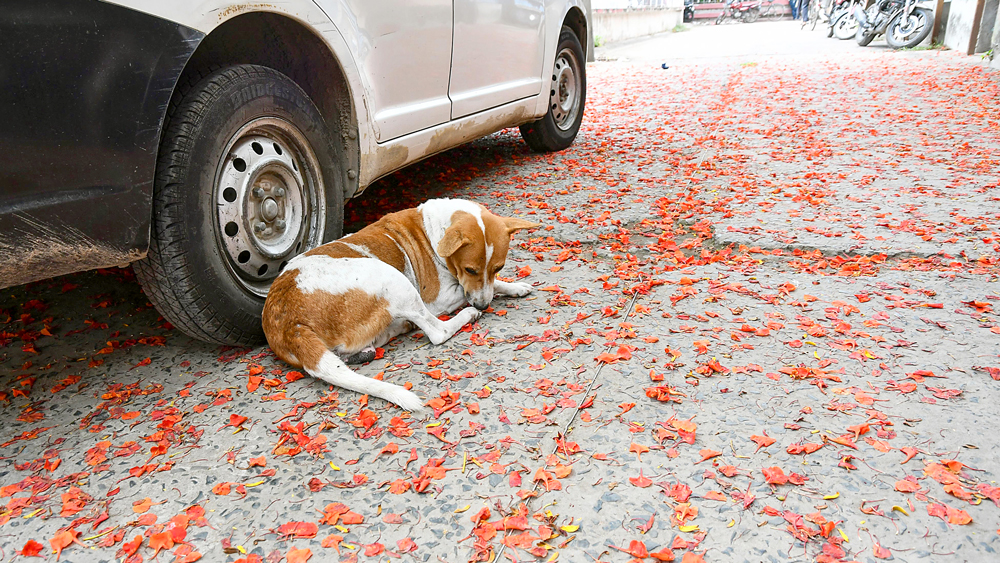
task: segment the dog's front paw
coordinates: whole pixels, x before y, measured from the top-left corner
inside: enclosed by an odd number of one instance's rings
[[[533,289],[530,284],[522,282],[510,282],[505,284],[502,290],[502,294],[517,297],[523,297],[532,293]]]
[[[465,324],[476,321],[482,316],[483,312],[475,307],[467,307],[460,311],[457,316],[462,316],[466,317],[466,319],[462,326]]]

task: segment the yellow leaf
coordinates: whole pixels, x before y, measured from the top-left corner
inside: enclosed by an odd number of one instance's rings
[[[236,548],[241,554],[246,554],[247,552],[245,548],[241,545],[237,545]]]
[[[822,497],[825,500],[831,500],[835,499],[839,497],[839,492],[834,492],[836,493],[826,495]]]
[[[844,531],[839,528],[837,528],[837,529],[844,541],[849,543],[849,539],[847,535]]]
[[[334,470],[336,471],[340,471],[340,467],[339,467],[332,462],[329,462],[329,466]]]
[[[581,527],[578,525],[567,525],[560,527],[561,530],[568,533],[572,533],[577,531]]]
[[[733,527],[735,524],[735,520],[733,519],[732,521],[731,519],[727,525],[727,527]]]
[[[253,487],[258,486],[266,482],[266,480],[262,480],[252,483],[248,483],[244,485],[247,487]]]
[[[82,538],[82,541],[90,541],[104,536],[113,532],[118,529],[117,525],[105,531],[95,535],[88,537]]]
[[[28,519],[35,516],[44,510],[43,508],[39,508],[30,513],[30,514],[23,516],[24,519]]]
[[[349,533],[349,529],[341,525],[338,524],[334,526],[337,530],[342,532],[343,533]]]
[[[682,532],[693,532],[698,531],[699,528],[698,525],[687,525],[683,526],[680,526],[679,529]]]
[[[442,423],[442,421],[437,421],[439,422],[436,422],[426,425],[426,428],[430,428],[440,426]]]
[[[470,509],[471,505],[467,505],[454,511],[454,513],[462,513]]]
[[[548,559],[546,563],[550,563],[557,560],[559,555],[558,556],[558,552],[553,552],[552,556]]]
[[[908,516],[909,514],[905,509],[897,505],[893,505],[892,508],[893,511],[898,511],[902,513],[903,514]]]

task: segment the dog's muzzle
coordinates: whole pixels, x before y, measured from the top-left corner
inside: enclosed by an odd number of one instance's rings
[[[492,286],[487,290],[481,290],[470,293],[466,293],[466,298],[469,303],[480,311],[484,311],[489,308],[493,298]]]

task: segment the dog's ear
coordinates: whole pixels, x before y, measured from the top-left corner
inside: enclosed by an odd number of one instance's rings
[[[458,227],[453,225],[446,230],[444,235],[437,245],[437,254],[443,258],[446,258],[454,254],[460,248],[469,242]]]
[[[524,229],[533,229],[542,226],[538,223],[537,223],[518,218],[508,217],[502,217],[502,219],[509,235],[517,231]]]

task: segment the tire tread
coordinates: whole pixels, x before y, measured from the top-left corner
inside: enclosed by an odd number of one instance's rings
[[[186,243],[183,190],[190,189],[186,182],[187,168],[200,124],[210,112],[210,107],[226,88],[234,83],[255,79],[287,81],[287,77],[270,68],[252,65],[237,65],[222,68],[211,67],[189,72],[169,106],[165,118],[160,151],[158,155],[153,193],[154,209],[149,250],[145,258],[133,264],[133,268],[148,298],[168,321],[182,331],[199,340],[230,345],[250,345],[261,341],[263,334],[259,317],[255,318],[242,311],[227,311],[227,315],[221,315],[207,298],[204,287],[198,284],[189,252],[192,245]]]

